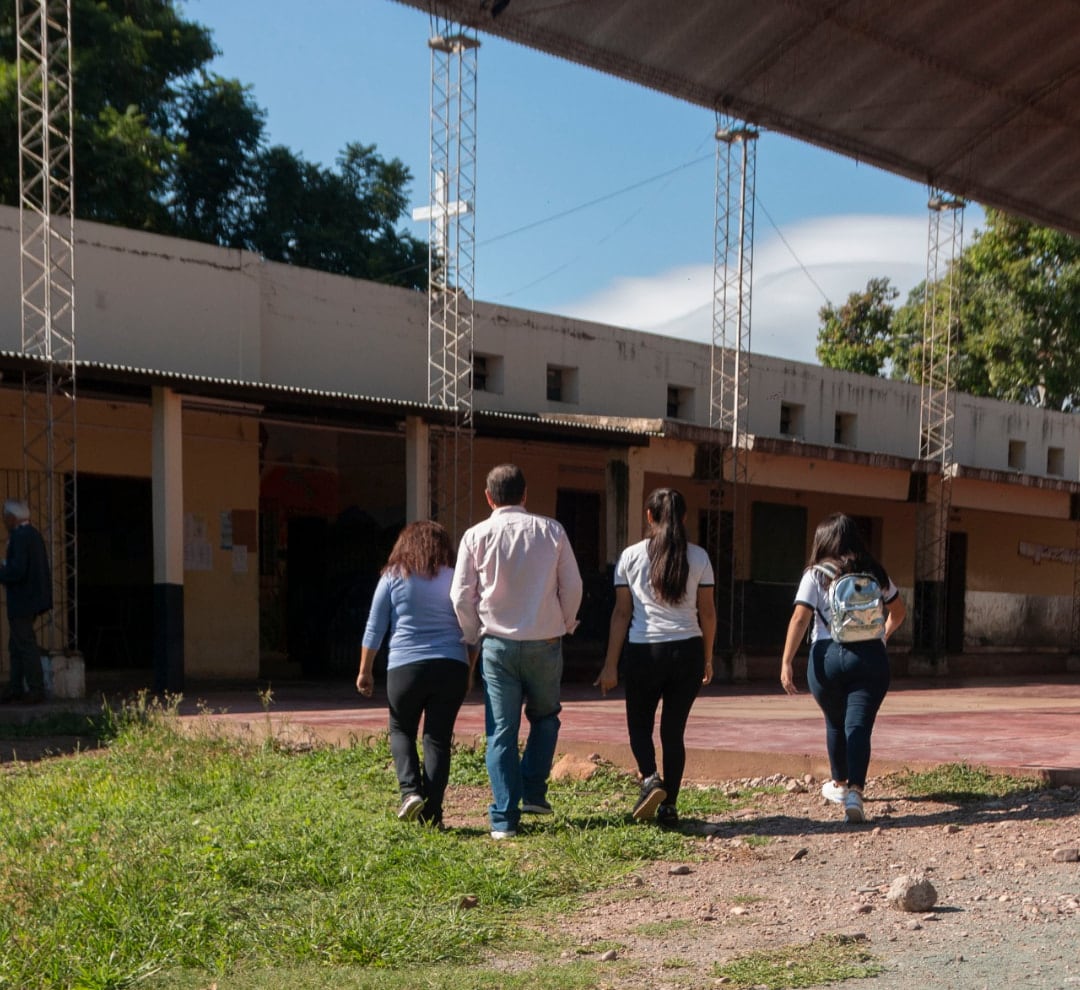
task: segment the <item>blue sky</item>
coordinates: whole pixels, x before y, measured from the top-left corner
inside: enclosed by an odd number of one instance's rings
[[[715,125],[712,112],[485,35],[478,58],[478,124],[476,297],[487,302],[557,313],[700,340],[711,340]],[[182,0],[184,15],[209,27],[221,52],[213,71],[251,85],[254,99],[267,113],[268,138],[327,166],[349,141],[374,144],[385,158],[398,157],[411,168],[414,206],[427,200],[430,74],[427,15],[388,0]],[[752,350],[813,362],[819,309],[827,298],[838,305],[873,276],[888,275],[904,294],[925,277],[927,227],[925,186],[766,131],[758,142]],[[409,225],[414,234],[427,238],[426,225]],[[977,218],[968,210],[966,239]]]

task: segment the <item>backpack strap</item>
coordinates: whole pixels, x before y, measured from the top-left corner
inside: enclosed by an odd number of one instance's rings
[[[812,566],[812,570],[820,573],[826,576],[830,581],[835,580],[838,575],[838,571],[836,567],[829,563],[820,563]],[[829,619],[820,608],[816,608],[815,610],[827,628],[830,624]]]

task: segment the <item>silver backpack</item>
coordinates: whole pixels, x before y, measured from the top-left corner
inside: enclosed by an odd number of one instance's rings
[[[846,573],[838,575],[835,567],[829,564],[820,564],[813,567],[831,580],[827,590],[829,615],[822,614],[833,640],[844,643],[856,642],[883,638],[886,617],[883,590],[877,578],[868,573]]]

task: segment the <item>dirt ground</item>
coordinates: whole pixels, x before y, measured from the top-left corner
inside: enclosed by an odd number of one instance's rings
[[[713,965],[763,949],[802,945],[826,934],[856,935],[884,970],[878,977],[844,982],[845,989],[906,990],[1080,987],[1080,862],[1066,861],[1080,846],[1080,789],[1065,787],[965,806],[899,797],[887,778],[868,783],[865,825],[847,825],[838,806],[826,803],[819,793],[820,781],[776,777],[767,781],[785,789],[781,794],[760,794],[742,811],[682,823],[682,830],[694,838],[694,855],[681,863],[653,863],[619,887],[594,895],[577,915],[560,920],[557,938],[574,931],[577,944],[564,957],[596,958],[616,947],[607,989],[724,986]],[[890,906],[887,894],[895,878],[920,874],[932,882],[938,901],[930,912],[908,913]],[[723,786],[735,793],[765,781],[727,781]],[[513,958],[492,961],[514,969]]]
[[[561,918],[553,936],[561,941],[572,931],[575,943],[563,958],[598,958],[615,948],[604,990],[725,986],[714,966],[761,949],[800,946],[828,933],[858,937],[884,971],[875,978],[845,981],[844,990],[989,990],[993,988],[1080,989],[1080,788],[1066,786],[963,805],[901,798],[890,778],[870,780],[866,794],[867,823],[849,826],[840,808],[819,796],[820,780],[774,777],[720,782],[731,795],[754,793],[750,803],[737,812],[683,820],[680,829],[692,838],[693,852],[685,861],[652,863],[618,886],[593,895],[573,917]],[[926,876],[938,892],[931,911],[912,914],[894,909],[886,896],[895,878],[906,875]],[[58,738],[0,741],[0,761],[37,759],[86,749],[87,739]],[[447,824],[484,828],[487,791],[467,787],[447,794]],[[491,964],[517,970],[531,962],[510,956],[492,958]]]

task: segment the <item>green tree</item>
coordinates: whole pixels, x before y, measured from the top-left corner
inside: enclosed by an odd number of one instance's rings
[[[1058,409],[1080,408],[1080,239],[988,208],[985,225],[962,254],[957,272],[958,294],[949,365],[954,387],[969,393]],[[817,353],[824,366],[921,382],[924,363],[924,319],[927,284],[917,285],[898,309],[890,308],[896,294],[886,279],[871,279],[863,293],[853,293],[842,308],[822,307]],[[942,295],[947,289],[943,282],[930,289]],[[944,300],[938,299],[938,310],[945,311]]]
[[[985,371],[985,393],[999,398],[1057,409],[1073,409],[1080,405],[1080,239],[1024,221],[995,210],[987,210],[987,224],[963,255],[964,306],[962,315],[967,349]]]
[[[819,312],[821,323],[818,333],[817,355],[822,364],[827,367],[873,375],[880,374],[891,352],[893,308],[891,304],[900,293],[887,278],[871,278],[862,292],[852,292],[845,303],[837,309],[831,303],[822,307]]]
[[[174,129],[177,151],[171,178],[170,209],[180,236],[241,248],[250,238],[251,201],[258,196],[259,167],[265,115],[251,100],[249,90],[236,81],[204,74],[188,86],[178,102],[179,120]]]
[[[339,158],[337,171],[316,166],[283,147],[270,148],[260,159],[259,198],[253,207],[250,247],[270,259],[293,263],[339,274],[365,277],[417,287],[426,284],[427,244],[394,229],[394,224],[408,205],[404,190],[410,176],[407,168],[397,159],[387,161],[376,154],[374,147],[350,143]]]
[[[75,0],[72,6],[75,189],[77,214],[84,218],[168,234],[177,233],[165,202],[178,149],[172,126],[180,93],[193,75],[216,55],[208,29],[183,19],[170,0]],[[14,33],[13,14],[5,11],[4,27]],[[16,162],[4,160],[0,168],[12,168]]]
[[[417,287],[426,284],[427,248],[421,241],[395,229],[406,209],[410,172],[398,159],[383,160],[370,145],[348,144],[334,170],[307,163],[286,149],[264,147],[265,112],[256,105],[248,86],[210,73],[206,68],[216,53],[209,30],[182,17],[174,0],[72,0],[75,189],[76,211],[81,218],[264,252],[267,257],[351,275]],[[0,203],[18,204],[18,162],[15,4],[0,4]]]

